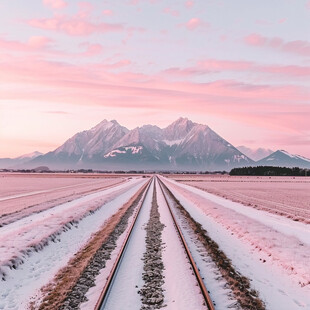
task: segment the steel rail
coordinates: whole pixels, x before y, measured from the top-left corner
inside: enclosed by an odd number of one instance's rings
[[[155,180],[153,176],[143,188],[141,191],[142,193],[144,190],[144,196],[143,196],[139,207],[137,211],[130,227],[128,231],[125,239],[114,263],[105,285],[95,306],[94,310],[98,310],[103,309],[106,303],[108,296],[113,285],[114,280],[116,276],[120,265],[128,244],[132,231],[144,202],[148,192],[151,184],[153,180]]]
[[[196,277],[206,304],[209,310],[215,310],[213,303],[206,287],[203,281],[198,268],[193,258],[185,239],[180,227],[177,222],[171,207],[169,203],[165,193],[163,187],[167,188],[163,181],[156,177],[158,181],[158,183],[161,189],[162,193],[167,205],[173,220],[175,226],[179,235],[187,255]]]

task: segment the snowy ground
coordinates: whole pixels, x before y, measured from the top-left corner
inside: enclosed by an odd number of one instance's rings
[[[128,182],[115,187],[82,197],[76,200],[30,216],[0,228],[0,265],[5,280],[0,281],[0,309],[26,309],[26,305],[42,286],[48,283],[54,276],[89,239],[93,233],[99,230],[107,219],[117,211],[147,180],[140,178],[134,178]],[[24,250],[31,249],[30,245],[41,244],[42,249],[37,251],[30,250],[28,254],[20,254]],[[49,236],[57,231],[61,232],[52,243]],[[75,219],[74,225],[65,224]],[[22,259],[23,263],[18,265],[19,260],[15,257]],[[96,212],[88,212],[97,208]],[[48,242],[41,243],[45,238]]]
[[[220,272],[217,267],[208,254],[201,243],[197,239],[194,232],[188,226],[177,210],[173,209],[173,213],[177,220],[187,244],[196,264],[200,271],[201,276],[207,289],[209,290],[209,294],[217,310],[222,309],[238,309],[238,307],[234,307],[236,300],[226,281],[222,277]],[[173,245],[170,250],[168,249],[169,254],[167,258],[175,257]],[[174,280],[170,284],[166,284],[168,290],[174,287]],[[159,200],[163,206],[166,204],[162,196]],[[167,196],[168,201],[171,206],[173,206],[171,199]],[[177,307],[174,309],[188,309],[188,307]],[[164,209],[163,212],[167,213],[168,209]],[[171,235],[167,233],[166,239]],[[166,272],[172,272],[169,268]]]
[[[165,268],[164,273],[164,292],[165,298],[164,303],[168,309],[175,310],[189,309],[202,310],[207,308],[203,304],[203,298],[200,292],[196,279],[193,274],[189,263],[167,207],[158,184],[156,184],[156,189],[160,215],[160,220],[165,226],[163,233],[164,250],[163,251],[163,260]],[[146,233],[145,228],[149,220],[153,193],[153,185],[152,183],[148,192],[130,239],[106,303],[104,309],[114,310],[123,309],[140,309],[141,305],[141,298],[138,292],[143,286],[144,282],[142,278],[143,270],[143,255],[146,249],[145,241]],[[87,296],[90,300],[82,305],[82,309],[92,309],[100,294],[100,290],[103,286],[112,264],[112,259],[109,265],[103,269],[96,282],[98,286],[90,289]],[[119,250],[119,249],[115,249],[114,254],[115,258]],[[118,243],[120,245],[122,241],[120,239]]]
[[[161,177],[164,182],[193,218],[203,226],[240,273],[250,279],[252,287],[258,291],[268,310],[291,309],[298,310],[310,309],[310,229],[309,225],[216,196],[205,191],[173,180]],[[93,234],[101,229],[106,221],[146,183],[148,179],[137,177],[108,184],[108,188],[94,190],[99,183],[87,181],[85,185],[91,192],[77,193],[85,183],[61,184],[61,190],[76,191],[74,200],[41,209],[39,213],[30,211],[22,217],[0,228],[0,309],[27,309],[28,302],[41,300],[40,289],[52,280],[56,274],[90,239]],[[161,223],[165,225],[162,236],[164,244],[162,255],[164,266],[164,304],[171,310],[204,309],[202,297],[174,226],[158,183],[156,189]],[[141,308],[141,297],[137,292],[145,285],[142,278],[144,263],[142,259],[146,250],[145,239],[146,235],[145,226],[149,222],[153,190],[152,184],[138,218],[105,308],[110,310],[123,309],[135,310]],[[190,229],[178,217],[186,240],[203,277],[217,310],[236,309],[232,294],[213,262],[208,257]],[[81,305],[83,310],[93,309],[120,247],[126,235],[125,231],[117,241],[117,248],[113,251],[112,256],[96,280],[96,286],[89,289],[87,294],[88,302]],[[28,187],[26,191],[13,190],[6,195],[2,193],[2,203],[16,199],[9,197],[20,195],[20,199],[35,196],[33,188]],[[38,195],[48,194],[49,190],[43,186]],[[102,179],[102,186],[107,185]]]
[[[36,174],[16,174],[0,174],[0,225],[4,223],[11,222],[17,219],[30,214],[36,212],[76,199],[80,197],[126,181],[126,178],[117,176],[113,177],[102,177],[83,176],[77,175],[73,178],[71,175],[53,174],[46,175]]]
[[[112,310],[125,309],[140,309],[141,303],[138,291],[143,285],[142,275],[143,269],[143,263],[142,258],[145,251],[145,239],[146,233],[144,228],[147,223],[149,218],[152,198],[153,183],[152,183],[140,212],[130,238],[119,269],[106,303],[104,309]]]
[[[164,304],[166,304],[168,309],[174,310],[185,309],[207,309],[207,307],[203,305],[204,301],[198,285],[197,281],[192,272],[190,263],[186,255],[182,244],[175,227],[167,205],[165,201],[160,188],[157,182],[157,199],[159,207],[159,211],[161,216],[161,222],[165,225],[163,233],[163,241],[165,245],[165,248],[163,252],[163,260],[165,267],[164,273],[165,279],[164,289],[165,299]]]
[[[210,175],[185,175],[177,176],[172,176],[172,178],[185,184],[193,186],[206,191],[226,198],[233,201],[241,203],[247,206],[251,206],[254,208],[263,210],[310,224],[310,177],[277,177],[255,176],[232,176]]]
[[[251,279],[252,285],[260,294],[268,309],[272,310],[285,309],[310,309],[310,232],[309,225],[300,223],[275,215],[230,201],[195,188],[169,180],[164,179],[165,183],[190,213],[196,221],[200,222],[208,232],[210,237],[218,243],[220,247],[232,261],[233,265],[244,275]]]

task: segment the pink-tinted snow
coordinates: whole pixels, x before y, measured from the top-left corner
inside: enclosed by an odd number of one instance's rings
[[[27,305],[31,300],[39,302],[41,297],[40,288],[52,280],[55,274],[68,263],[69,259],[88,241],[92,234],[101,229],[107,219],[117,212],[125,202],[129,200],[147,180],[139,177],[131,179],[127,182],[111,188],[87,195],[83,197],[37,214],[33,214],[18,221],[4,226],[0,228],[1,243],[0,252],[1,268],[4,273],[5,280],[0,282],[0,309],[27,309]],[[56,237],[56,242],[50,242],[45,244],[41,251],[32,251],[29,256],[20,254],[20,252],[28,246],[39,242],[54,231],[58,231],[66,221],[73,219],[80,216],[84,217],[70,229],[64,231]],[[23,259],[23,263],[12,268],[12,265],[16,260],[6,263],[14,253]],[[87,212],[98,206],[100,208],[94,213]]]
[[[11,214],[23,210],[24,215],[34,212],[40,211],[65,202],[76,199],[86,194],[102,190],[104,188],[118,184],[125,181],[125,178],[120,176],[84,175],[79,174],[75,175],[67,174],[26,174],[2,173],[0,176],[0,216],[6,214]]]
[[[172,181],[164,181],[180,201],[197,221],[202,224],[209,234],[232,261],[236,268],[251,279],[253,287],[259,291],[262,298],[267,303],[267,309],[286,309],[282,307],[287,305],[288,309],[310,309],[310,229],[309,225],[297,222],[283,217],[242,205],[189,186]]]
[[[310,223],[310,177],[274,177],[252,176],[232,176],[210,175],[203,176],[201,175],[187,175],[177,176],[171,177],[174,179],[185,184],[190,185],[208,192],[248,206],[285,216],[295,220]]]
[[[10,259],[21,256],[22,252],[45,241],[45,239],[64,230],[68,229],[78,221],[90,212],[95,210],[136,185],[136,181],[131,184],[123,184],[117,187],[96,192],[66,203],[50,208],[39,213],[35,213],[4,226],[0,228],[0,266],[8,263]]]

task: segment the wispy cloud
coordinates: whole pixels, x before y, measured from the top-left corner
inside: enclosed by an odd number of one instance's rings
[[[172,111],[176,109],[185,114],[189,112],[204,113],[209,113],[223,117],[245,122],[254,122],[264,127],[269,126],[265,120],[272,120],[271,127],[286,127],[298,130],[304,129],[308,123],[310,90],[304,87],[288,85],[258,85],[230,80],[220,80],[210,83],[176,82],[168,81],[167,78],[126,72],[122,73],[114,73],[108,72],[106,67],[99,64],[75,66],[58,63],[31,61],[26,62],[12,63],[10,65],[0,64],[0,81],[3,86],[11,83],[15,85],[23,85],[18,93],[9,88],[0,93],[0,99],[26,100],[31,99],[39,102],[70,103],[74,102],[75,105],[99,106],[138,109],[162,109]],[[114,67],[128,63],[117,63],[110,65]],[[281,114],[280,118],[276,117]]]
[[[35,50],[39,50],[46,49],[52,41],[52,40],[46,37],[42,36],[31,36],[26,42],[22,42],[15,40],[9,40],[4,38],[0,38],[0,50],[4,50],[6,51],[10,50],[12,52],[20,52],[24,53],[27,52],[32,52]]]
[[[78,2],[78,12],[73,16],[62,14],[56,14],[51,18],[34,18],[27,21],[28,25],[36,28],[53,31],[64,33],[71,36],[86,36],[95,33],[102,33],[122,31],[125,26],[119,23],[94,22],[91,18],[91,14],[93,10],[93,5],[88,2]],[[48,3],[52,3],[56,6],[54,1],[48,0]],[[59,1],[62,3],[60,0],[55,2],[60,6]]]
[[[112,16],[113,15],[113,11],[108,9],[104,9],[106,10],[103,10],[103,15],[108,16]]]
[[[164,70],[164,74],[184,77],[189,75],[189,77],[194,76],[211,74],[227,72],[243,72],[241,73],[253,72],[257,74],[256,76],[260,74],[267,74],[275,76],[284,77],[310,77],[310,66],[286,65],[278,65],[274,64],[266,65],[261,64],[247,61],[231,61],[227,60],[207,59],[208,60],[199,61],[195,66],[184,68],[179,68],[175,67]]]
[[[249,35],[244,38],[244,42],[249,46],[262,47],[268,48],[289,53],[305,56],[310,56],[310,42],[308,41],[301,40],[289,41],[285,41],[282,39],[278,37],[269,38],[256,33],[254,33]]]
[[[210,26],[210,24],[201,20],[202,19],[198,18],[194,17],[196,18],[192,18],[185,23],[185,26],[187,29],[192,31],[201,28],[209,28]]]
[[[121,24],[103,23],[93,23],[85,20],[81,20],[76,18],[58,17],[52,18],[32,19],[27,22],[30,26],[42,29],[55,31],[64,33],[71,36],[86,36],[95,33],[102,33],[122,31],[125,27]]]
[[[172,9],[168,7],[163,10],[164,13],[175,17],[179,16],[179,11]]]
[[[186,0],[185,5],[188,9],[189,8],[193,7],[194,3],[194,1],[189,1],[191,0],[187,1]]]

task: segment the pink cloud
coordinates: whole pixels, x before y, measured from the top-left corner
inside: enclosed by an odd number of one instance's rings
[[[282,51],[299,55],[308,56],[310,55],[310,42],[306,41],[298,40],[285,42],[283,39],[277,37],[269,38],[254,33],[249,35],[244,38],[244,41],[247,45],[259,47],[265,47],[275,49]]]
[[[244,39],[244,40],[248,45],[257,46],[263,46],[265,44],[266,40],[266,39],[258,34],[253,34],[246,36]]]
[[[49,44],[51,40],[46,37],[42,36],[33,36],[28,39],[28,45],[33,48],[37,48],[36,49],[45,47]]]
[[[82,44],[87,46],[87,48],[85,52],[81,53],[82,56],[86,56],[86,57],[98,55],[102,53],[103,49],[102,45],[100,44]]]
[[[185,25],[187,29],[193,31],[191,30],[196,30],[197,28],[204,27],[209,27],[209,24],[202,21],[201,19],[197,18],[193,18],[189,20]]]
[[[131,5],[135,5],[139,4],[140,0],[130,0],[129,4]]]
[[[111,68],[118,68],[130,65],[131,63],[131,61],[127,59],[126,59],[119,61],[108,66]]]
[[[78,12],[75,17],[75,18],[80,19],[88,19],[90,17],[91,13],[93,10],[93,5],[91,3],[87,2],[79,2],[78,5]]]
[[[234,61],[222,60],[208,59],[210,60],[206,60],[198,62],[198,67],[209,70],[210,71],[243,71],[248,70],[254,65],[250,62],[242,61]]]
[[[54,9],[61,9],[67,6],[67,3],[63,0],[43,0],[43,4],[48,7]]]
[[[111,10],[106,9],[104,10],[103,11],[103,15],[108,16],[112,16],[113,15],[113,11]]]
[[[310,76],[310,67],[308,66],[286,65],[288,66],[273,65],[269,65],[271,66],[263,66],[261,70],[268,73],[273,73],[290,76],[301,77]]]
[[[171,75],[181,77],[189,77],[197,75],[220,73],[221,72],[244,72],[242,73],[254,72],[257,74],[270,74],[279,76],[282,78],[286,76],[291,77],[310,77],[310,66],[284,65],[264,65],[252,62],[244,61],[232,61],[226,60],[209,59],[200,61],[194,66],[186,68],[170,68],[162,72],[165,75]]]
[[[34,27],[47,30],[51,30],[65,33],[72,36],[82,36],[89,35],[93,33],[102,33],[120,31],[124,29],[123,25],[119,24],[104,23],[100,23],[96,24],[88,21],[75,18],[54,17],[54,18],[33,19],[28,21],[28,24]]]
[[[309,129],[308,123],[310,90],[306,87],[286,84],[276,85],[243,83],[233,80],[219,80],[208,83],[197,83],[189,81],[171,81],[169,74],[155,75],[140,74],[129,71],[130,60],[121,60],[111,63],[66,64],[59,61],[55,62],[39,60],[33,57],[19,57],[8,55],[5,62],[0,62],[0,83],[2,87],[0,94],[0,100],[6,101],[13,100],[37,102],[41,109],[50,110],[51,103],[54,110],[62,110],[56,106],[61,106],[65,104],[73,105],[76,111],[83,107],[99,107],[115,109],[129,109],[133,111],[158,111],[170,113],[174,111],[186,115],[191,113],[212,115],[219,118],[254,125],[266,129],[276,129],[285,132]],[[201,62],[202,70],[223,68],[234,70],[240,68],[245,70],[253,64],[245,62],[235,63],[227,61],[208,60]],[[127,71],[116,72],[119,68],[126,68]]]
[[[29,38],[27,42],[22,42],[14,40],[0,39],[0,50],[8,51],[12,52],[29,53],[33,52],[35,50],[43,50],[47,48],[49,43],[52,42],[49,38],[41,36],[33,36]]]
[[[228,107],[233,102],[247,105],[264,104],[272,102],[276,105],[284,103],[293,103],[297,105],[309,100],[309,90],[302,87],[287,85],[280,86],[262,85],[256,85],[238,82],[231,80],[221,80],[210,83],[170,82],[164,77],[149,76],[127,72],[117,74],[108,72],[107,69],[121,67],[130,64],[130,60],[124,60],[111,64],[100,64],[75,66],[63,64],[32,60],[28,61],[17,61],[12,58],[10,63],[0,64],[0,79],[3,84],[12,83],[32,86],[31,90],[27,87],[27,95],[17,92],[11,93],[11,98],[15,96],[38,98],[44,99],[45,93],[35,91],[56,88],[55,96],[49,100],[57,100],[57,94],[68,95],[69,100],[85,104],[84,100],[88,97],[87,104],[101,104],[102,96],[117,97],[123,94],[130,97],[132,101],[118,103],[130,106],[137,98],[141,98],[141,104],[145,100],[153,102],[156,106],[161,105],[157,100],[161,98],[166,105],[166,100],[175,102],[174,106],[181,102],[192,102],[196,104],[195,109],[200,109],[199,104],[203,102],[211,107],[216,103]],[[117,99],[111,101],[111,105],[117,104]],[[7,97],[3,91],[1,98]],[[41,84],[43,88],[37,87]]]
[[[170,8],[166,8],[162,11],[166,14],[168,14],[175,17],[178,16],[179,16],[179,12],[176,10],[174,10]]]
[[[91,21],[91,16],[93,9],[93,5],[88,2],[78,2],[78,11],[75,15],[71,16],[67,15],[55,15],[51,18],[36,18],[26,21],[30,26],[42,29],[55,31],[65,33],[72,36],[84,36],[89,35],[95,33],[104,33],[109,32],[122,31],[125,27],[121,24],[105,23],[103,22],[95,23]]]
[[[189,8],[193,7],[194,3],[194,1],[186,1],[185,6]]]

